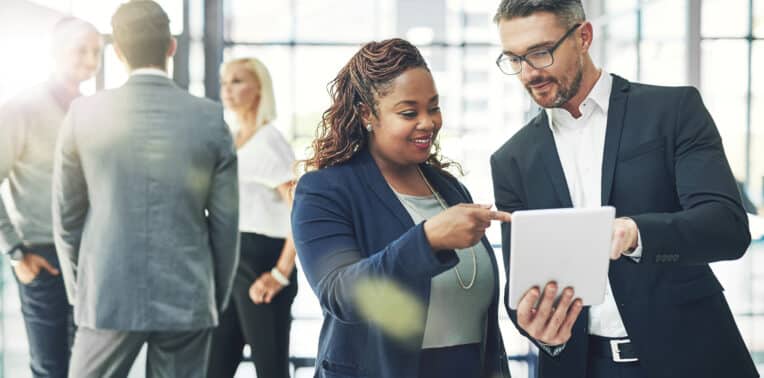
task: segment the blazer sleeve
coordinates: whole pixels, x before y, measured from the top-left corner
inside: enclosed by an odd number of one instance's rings
[[[221,123],[216,138],[219,148],[218,159],[216,163],[206,207],[208,212],[207,221],[210,244],[213,256],[217,307],[221,311],[226,308],[229,300],[239,256],[238,250],[239,236],[238,232],[239,200],[237,172],[237,157],[231,134],[225,125]]]
[[[453,267],[459,261],[453,251],[434,253],[427,241],[422,223],[413,227],[380,250],[367,256],[362,255],[354,222],[360,221],[354,218],[349,207],[350,198],[344,198],[340,191],[324,176],[309,173],[302,177],[297,185],[292,216],[293,236],[302,268],[323,309],[328,315],[346,323],[362,323],[368,321],[368,315],[359,304],[360,297],[373,298],[378,303],[392,304],[395,296],[390,290],[406,294],[410,287],[429,283],[431,278]],[[370,214],[367,216],[384,216],[379,214]],[[359,291],[362,287],[368,290]]]
[[[76,296],[77,269],[80,244],[86,217],[90,207],[88,195],[88,189],[78,151],[75,136],[75,119],[76,111],[75,102],[62,124],[55,149],[52,184],[52,214],[54,234],[54,240],[68,299],[74,305]]]
[[[643,244],[641,263],[705,264],[716,261],[737,259],[744,254],[751,240],[747,219],[734,178],[726,158],[719,133],[697,90],[693,88],[685,88],[679,101],[674,148],[675,187],[682,210],[674,213],[651,213],[632,216],[639,228]]]

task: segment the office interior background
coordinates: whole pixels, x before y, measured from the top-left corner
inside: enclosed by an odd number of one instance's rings
[[[444,155],[463,164],[466,174],[463,178],[477,202],[493,203],[488,156],[538,111],[516,78],[503,75],[493,63],[501,50],[492,16],[500,0],[159,0],[172,19],[171,27],[180,45],[170,69],[175,81],[195,95],[218,99],[220,62],[234,57],[257,56],[271,69],[279,114],[276,124],[291,142],[298,157],[304,156],[321,114],[328,104],[327,84],[363,42],[403,36],[419,46],[431,66],[442,100],[444,127],[440,137]],[[592,52],[595,62],[608,71],[634,81],[663,85],[692,85],[699,88],[721,134],[729,161],[744,191],[756,207],[764,211],[764,70],[764,0],[584,0],[587,16],[594,23],[595,41]],[[109,44],[111,15],[122,0],[0,0],[0,102],[45,79],[52,63],[48,52],[50,27],[63,15],[74,15],[95,24],[107,40],[100,74],[81,88],[84,94],[121,85],[128,77]],[[764,369],[764,216],[750,215],[753,244],[742,260],[714,264],[747,345],[763,373]],[[15,280],[4,257],[0,269],[0,377],[29,377],[26,341]],[[321,311],[307,283],[301,276],[300,291],[293,307],[292,353],[296,377],[311,377],[321,319]],[[513,377],[535,377],[535,350],[517,333],[505,313],[500,315]],[[244,361],[236,376],[254,377],[254,368]],[[489,239],[500,244],[498,227],[489,228]],[[142,369],[134,369],[130,376],[142,377]]]

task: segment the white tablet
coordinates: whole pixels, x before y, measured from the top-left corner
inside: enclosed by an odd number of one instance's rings
[[[516,310],[522,296],[534,285],[542,290],[548,281],[557,281],[559,294],[568,285],[575,290],[575,297],[581,298],[584,305],[596,305],[604,301],[609,263],[609,256],[615,212],[613,207],[556,209],[517,211],[512,213],[511,230],[511,250],[509,270],[509,307]]]

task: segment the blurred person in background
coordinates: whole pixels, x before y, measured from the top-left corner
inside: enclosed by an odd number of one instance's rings
[[[289,144],[274,124],[276,117],[276,106],[271,76],[263,63],[255,58],[243,58],[224,63],[221,70],[221,98],[226,109],[236,115],[232,127],[238,156],[240,211],[240,260],[233,287],[231,305],[221,316],[220,325],[214,330],[208,377],[233,377],[242,358],[243,346],[248,343],[258,377],[289,378],[289,340],[291,324],[291,307],[297,292],[296,254],[289,224],[295,157]]]
[[[73,306],[77,328],[69,370],[69,377],[125,377],[143,345],[147,345],[147,377],[205,377],[213,328],[228,301],[238,257],[238,192],[236,156],[232,138],[223,118],[223,109],[219,104],[192,96],[176,86],[166,73],[167,63],[177,45],[170,33],[169,18],[155,1],[132,1],[122,4],[112,17],[115,52],[131,74],[124,86],[74,101],[59,134],[54,166],[53,212],[55,241],[68,297]]]
[[[331,84],[331,107],[324,113],[311,154],[305,162],[308,171],[297,183],[291,226],[301,264],[325,314],[318,349],[315,377],[437,377],[441,378],[508,377],[509,371],[498,324],[498,270],[494,253],[484,233],[492,220],[509,221],[509,213],[490,211],[490,206],[473,204],[469,192],[446,168],[455,166],[441,157],[436,140],[442,124],[438,92],[426,62],[416,47],[399,38],[365,44],[340,71]]]
[[[80,95],[80,84],[92,78],[99,68],[103,45],[101,35],[91,23],[72,17],[64,17],[53,28],[52,39],[53,72],[47,81],[24,92],[0,107],[0,182],[8,181],[10,192],[9,201],[0,203],[0,251],[8,256],[18,284],[21,308],[27,332],[32,373],[33,377],[66,377],[73,333],[72,309],[67,300],[54,243],[51,213],[51,185],[55,144],[59,129],[72,101]]]

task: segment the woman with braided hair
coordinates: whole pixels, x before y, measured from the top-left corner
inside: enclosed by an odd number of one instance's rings
[[[331,106],[324,112],[310,156],[303,162],[307,171],[298,182],[292,216],[293,236],[301,264],[324,312],[315,377],[509,377],[507,362],[498,325],[498,272],[495,258],[484,233],[492,220],[509,221],[510,214],[491,210],[489,205],[473,205],[468,191],[446,168],[459,165],[444,160],[438,152],[437,137],[442,125],[438,94],[429,68],[418,50],[406,40],[393,39],[365,44],[340,71],[330,85]]]

